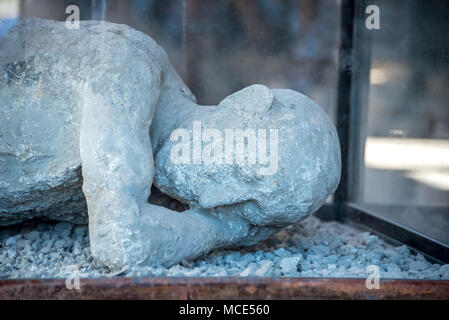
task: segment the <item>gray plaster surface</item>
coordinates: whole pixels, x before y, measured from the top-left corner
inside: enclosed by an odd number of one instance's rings
[[[0,224],[6,225],[37,217],[80,223],[87,222],[86,203],[89,220],[90,251],[97,261],[115,270],[133,266],[156,265],[171,266],[185,259],[191,259],[218,248],[239,245],[251,245],[314,213],[337,187],[340,175],[340,150],[335,128],[325,112],[309,98],[295,91],[278,89],[272,90],[259,84],[247,87],[226,98],[216,106],[200,106],[171,65],[164,50],[149,37],[127,26],[104,22],[82,21],[79,30],[67,29],[65,23],[36,19],[4,21],[0,25],[0,64],[1,68],[0,89],[2,135],[0,141]],[[195,164],[178,166],[169,157],[173,144],[170,137],[174,129],[187,129],[195,121],[215,130],[248,129],[278,130],[278,138],[269,151],[277,150],[274,169],[267,173],[265,163],[234,163],[227,166]],[[163,192],[188,205],[190,209],[182,213],[147,203],[153,179]],[[235,150],[233,157],[244,156]]]

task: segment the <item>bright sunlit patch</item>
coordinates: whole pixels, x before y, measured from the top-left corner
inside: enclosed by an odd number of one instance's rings
[[[387,170],[398,170],[407,171],[404,175],[414,180],[432,187],[443,190],[449,190],[449,140],[437,139],[412,139],[381,137],[368,137],[365,146],[365,165],[371,168]]]
[[[0,19],[13,18],[18,16],[19,14],[19,0],[0,0]]]
[[[377,137],[368,137],[366,141],[365,150],[365,165],[369,167],[380,169],[400,170],[449,169],[449,140],[437,139],[409,139],[399,138]]]
[[[424,184],[437,189],[449,191],[449,172],[427,171],[414,171],[404,174],[410,178]]]
[[[387,78],[384,70],[380,68],[372,68],[370,71],[370,83],[373,84],[382,84],[386,82],[387,80]]]

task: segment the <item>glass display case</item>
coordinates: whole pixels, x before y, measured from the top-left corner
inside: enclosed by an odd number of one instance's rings
[[[444,91],[447,69],[447,43],[444,39],[448,29],[444,18],[448,9],[443,2],[404,2],[386,3],[379,1],[377,5],[383,9],[383,26],[378,30],[368,30],[365,25],[364,3],[355,2],[362,7],[356,9],[352,25],[350,19],[344,19],[342,27],[349,28],[343,35],[340,57],[346,61],[346,53],[353,60],[348,68],[340,63],[340,75],[338,105],[338,125],[344,153],[343,178],[335,198],[350,207],[341,213],[344,218],[345,214],[354,215],[365,224],[409,245],[444,261],[448,259],[448,240],[447,236],[448,210],[447,205],[448,191],[445,186],[447,165],[447,109],[445,105]]]
[[[337,189],[314,215],[283,230],[267,240],[248,247],[227,248],[166,268],[153,268],[113,271],[96,264],[90,256],[86,220],[63,222],[34,217],[20,223],[0,225],[0,298],[76,298],[79,292],[67,289],[64,274],[73,274],[65,269],[40,270],[41,260],[50,255],[61,265],[74,266],[81,277],[82,296],[86,298],[274,298],[449,298],[449,60],[449,5],[446,1],[328,0],[313,1],[301,0],[208,1],[188,0],[0,0],[0,20],[9,21],[0,26],[0,46],[9,26],[24,18],[36,18],[67,21],[75,11],[66,8],[76,6],[81,20],[98,20],[127,25],[153,38],[165,51],[174,68],[201,105],[214,105],[233,93],[255,83],[272,88],[287,88],[303,93],[318,103],[335,124],[341,151],[341,178]],[[150,202],[179,212],[187,210],[187,205],[164,194],[153,186]],[[48,237],[59,250],[44,252],[44,240],[33,246],[34,241]],[[370,287],[366,282],[373,275],[380,279],[380,288]],[[32,252],[29,262],[19,245]],[[12,72],[5,64],[0,71],[9,76]],[[98,42],[98,48],[108,48],[109,44]],[[42,235],[52,230],[60,235]],[[83,195],[78,200],[85,207]],[[44,282],[34,278],[51,278]]]

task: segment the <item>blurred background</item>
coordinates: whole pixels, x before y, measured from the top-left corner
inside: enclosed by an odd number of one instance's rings
[[[319,103],[334,120],[337,91],[337,68],[340,16],[340,0],[225,0],[221,1],[175,0],[0,0],[0,18],[37,17],[59,20],[66,20],[65,8],[72,3],[79,6],[82,20],[103,20],[126,24],[151,36],[165,49],[177,71],[192,90],[201,104],[216,104],[226,96],[250,84],[259,83],[274,88],[290,88],[306,94]],[[449,243],[449,1],[439,0],[374,0],[369,2],[380,8],[380,30],[369,30],[369,37],[361,40],[369,52],[369,78],[365,84],[363,104],[358,105],[363,115],[360,121],[362,161],[357,169],[360,174],[356,188],[358,192],[355,201],[387,217]]]
[[[219,1],[184,0],[53,0],[0,0],[0,17],[8,15],[7,10],[11,12],[9,16],[38,17],[59,20],[66,20],[65,8],[72,3],[79,6],[82,20],[99,19],[126,24],[151,36],[165,49],[177,71],[192,90],[201,104],[215,104],[228,95],[250,84],[259,83],[276,88],[286,87],[308,93],[331,113],[335,98],[339,10],[338,2],[333,0],[323,1],[272,0],[252,1],[231,0]]]

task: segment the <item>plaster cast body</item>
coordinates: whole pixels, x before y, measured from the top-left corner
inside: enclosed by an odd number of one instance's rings
[[[338,140],[331,122],[312,101],[293,91],[273,90],[260,86],[251,87],[234,97],[216,108],[196,106],[193,96],[171,66],[165,53],[151,38],[126,26],[102,22],[81,22],[80,30],[67,30],[64,23],[34,19],[0,23],[0,65],[2,72],[0,83],[0,127],[0,224],[8,224],[43,215],[55,219],[83,222],[86,216],[85,199],[88,207],[91,248],[93,256],[113,268],[147,264],[170,265],[223,246],[253,243],[270,235],[281,227],[301,219],[315,211],[336,188],[340,171],[340,158]],[[173,129],[188,125],[194,119],[200,119],[206,125],[221,129],[232,125],[279,126],[279,170],[271,176],[255,176],[254,166],[234,165],[221,170],[215,166],[177,166],[167,161],[167,152],[173,143],[167,139]],[[153,120],[151,132],[156,159],[156,184],[165,192],[190,205],[192,209],[181,213],[147,203],[154,174],[152,150],[149,128]],[[218,192],[225,196],[217,199]],[[180,172],[185,178],[178,180]]]

